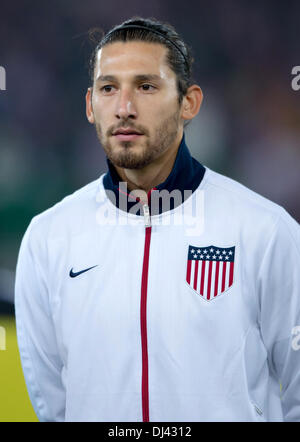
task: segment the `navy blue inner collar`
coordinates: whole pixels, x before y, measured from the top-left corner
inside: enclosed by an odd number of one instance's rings
[[[189,190],[192,194],[199,186],[205,173],[205,167],[192,157],[185,142],[185,136],[184,133],[177,152],[176,158],[171,172],[164,182],[154,187],[156,191],[166,190],[171,193],[174,190],[179,190],[182,194],[182,203],[186,197],[190,196]],[[141,206],[141,204],[135,199],[126,195],[126,187],[124,190],[124,185],[120,187],[120,183],[122,180],[119,176],[114,166],[108,158],[106,159],[108,170],[104,177],[103,182],[104,188],[111,192],[107,192],[109,197],[113,196],[113,203],[119,208],[123,210],[132,211],[133,206],[137,205]],[[164,211],[160,204],[156,207],[152,207],[149,200],[150,211],[151,215],[161,213]],[[174,202],[172,198],[170,200],[170,210],[174,209]],[[141,216],[140,210],[133,212]],[[129,193],[129,189],[127,189],[127,193]],[[124,198],[126,203],[124,206]]]

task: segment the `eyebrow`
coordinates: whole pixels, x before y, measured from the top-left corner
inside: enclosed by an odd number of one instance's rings
[[[153,74],[144,74],[140,75],[137,75],[134,77],[135,81],[157,81],[161,82],[163,80],[162,79],[159,75]],[[105,82],[107,81],[112,82],[117,81],[117,78],[115,76],[109,75],[100,75],[96,80],[96,82]]]

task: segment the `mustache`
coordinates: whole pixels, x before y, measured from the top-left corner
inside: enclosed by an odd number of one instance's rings
[[[147,135],[149,134],[147,129],[139,125],[133,125],[129,123],[122,122],[115,126],[111,126],[107,131],[107,136],[112,136],[117,130],[122,128],[125,129],[131,129],[141,133],[145,135]]]

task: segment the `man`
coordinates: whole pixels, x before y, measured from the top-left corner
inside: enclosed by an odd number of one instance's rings
[[[39,419],[43,421],[251,421],[300,421],[300,357],[296,333],[300,324],[300,227],[284,209],[232,180],[205,167],[191,157],[184,138],[184,125],[195,117],[201,107],[202,91],[191,79],[191,52],[171,26],[147,19],[133,18],[114,28],[99,43],[92,59],[92,85],[86,95],[87,118],[94,126],[107,156],[108,172],[33,219],[23,239],[18,260],[16,282],[16,316],[18,341],[24,373],[30,397]]]

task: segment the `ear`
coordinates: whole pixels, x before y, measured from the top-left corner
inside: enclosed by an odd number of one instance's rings
[[[188,88],[186,95],[183,97],[182,108],[181,116],[183,120],[190,120],[194,118],[198,113],[200,109],[202,102],[203,98],[203,94],[201,88],[197,85],[193,85]]]
[[[92,103],[92,91],[93,91],[92,87],[89,87],[86,94],[86,114],[88,121],[92,124],[94,124],[94,117]]]

